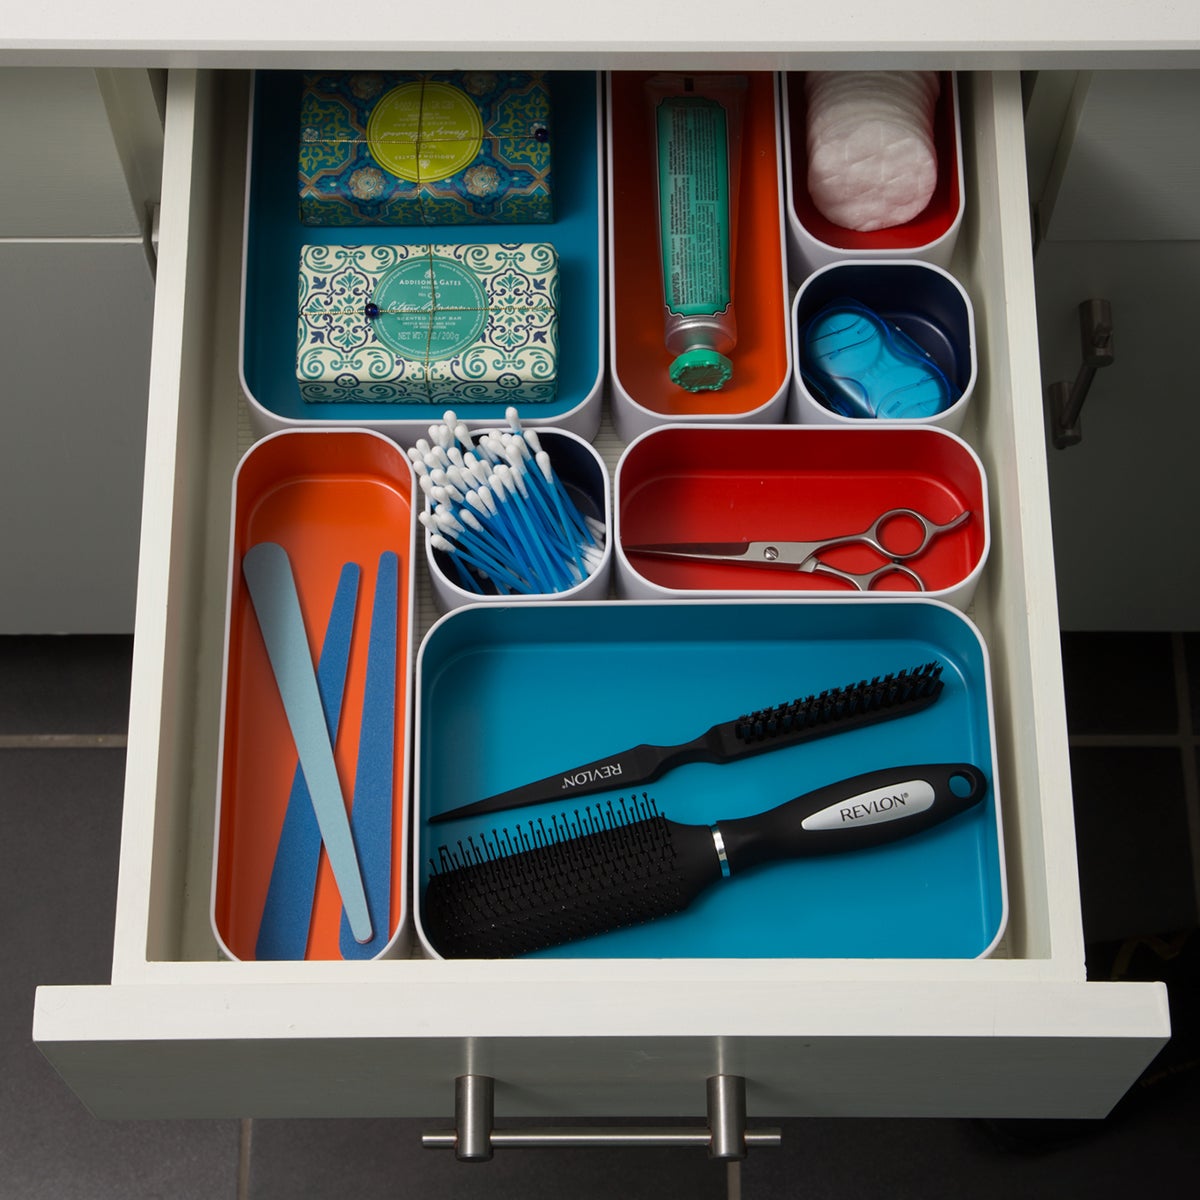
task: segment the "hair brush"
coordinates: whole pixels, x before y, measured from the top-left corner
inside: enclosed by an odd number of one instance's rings
[[[672,768],[691,762],[726,763],[915,712],[931,705],[943,690],[941,663],[934,661],[924,665],[827,690],[717,724],[689,742],[673,746],[641,745],[553,775],[429,817],[430,824],[546,802],[555,802],[612,789],[629,789],[655,781]]]
[[[721,879],[769,862],[867,849],[919,834],[976,806],[986,793],[986,779],[978,768],[965,762],[891,767],[832,783],[762,813],[707,825],[680,824],[660,816],[652,800],[618,801],[566,817],[529,821],[525,828],[457,842],[456,850],[442,845],[425,893],[421,922],[432,947],[445,958],[491,958],[516,956],[647,921],[683,910],[704,890]]]

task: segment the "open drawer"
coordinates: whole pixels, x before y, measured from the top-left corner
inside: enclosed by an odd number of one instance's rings
[[[1159,985],[1089,983],[1085,977],[1050,534],[1019,77],[1014,73],[961,76],[967,212],[952,268],[973,296],[978,327],[980,379],[963,434],[984,461],[991,489],[992,553],[970,610],[990,649],[1010,907],[1006,938],[993,957],[975,960],[794,959],[439,961],[415,958],[345,963],[222,962],[208,924],[231,472],[250,437],[238,385],[238,300],[248,76],[231,72],[171,73],[123,835],[111,985],[38,989],[34,1039],[85,1104],[103,1116],[427,1115],[449,1110],[457,1075],[492,1075],[500,1115],[684,1115],[702,1112],[707,1076],[744,1075],[751,1115],[1101,1116],[1114,1104],[1169,1035],[1165,992]],[[606,425],[596,443],[610,457],[622,449]],[[433,617],[426,589],[418,624]]]

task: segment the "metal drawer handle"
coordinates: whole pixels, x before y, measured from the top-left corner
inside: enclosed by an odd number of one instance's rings
[[[731,1161],[743,1159],[751,1147],[779,1146],[782,1137],[780,1128],[746,1129],[745,1080],[741,1076],[717,1075],[707,1079],[708,1127],[537,1127],[494,1129],[494,1078],[473,1074],[457,1077],[455,1089],[455,1130],[423,1134],[421,1143],[427,1148],[453,1148],[458,1161],[489,1161],[497,1147],[622,1147],[649,1146],[705,1148],[713,1159]]]

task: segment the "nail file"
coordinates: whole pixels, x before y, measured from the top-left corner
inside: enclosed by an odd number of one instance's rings
[[[397,640],[398,582],[398,557],[391,551],[380,556],[373,604],[360,737],[350,824],[365,887],[373,934],[371,940],[362,944],[355,939],[347,918],[343,913],[339,944],[344,959],[372,958],[380,953],[389,941],[390,918]]]
[[[302,766],[297,763],[274,861],[256,946],[257,960],[302,960],[306,953],[321,846],[321,836]],[[346,563],[342,568],[319,659],[317,682],[330,743],[336,744],[361,572],[357,563]]]
[[[243,558],[243,571],[312,800],[321,834],[351,927],[358,941],[369,941],[373,932],[343,797],[317,687],[293,573],[286,551],[276,543],[264,542],[251,547]]]

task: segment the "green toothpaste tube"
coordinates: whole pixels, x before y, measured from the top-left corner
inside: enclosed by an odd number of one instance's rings
[[[646,84],[652,111],[655,145],[659,244],[663,287],[665,344],[674,357],[669,370],[672,382],[691,392],[720,390],[734,374],[730,357],[737,339],[733,291],[742,116],[748,81],[744,75],[655,75]]]

